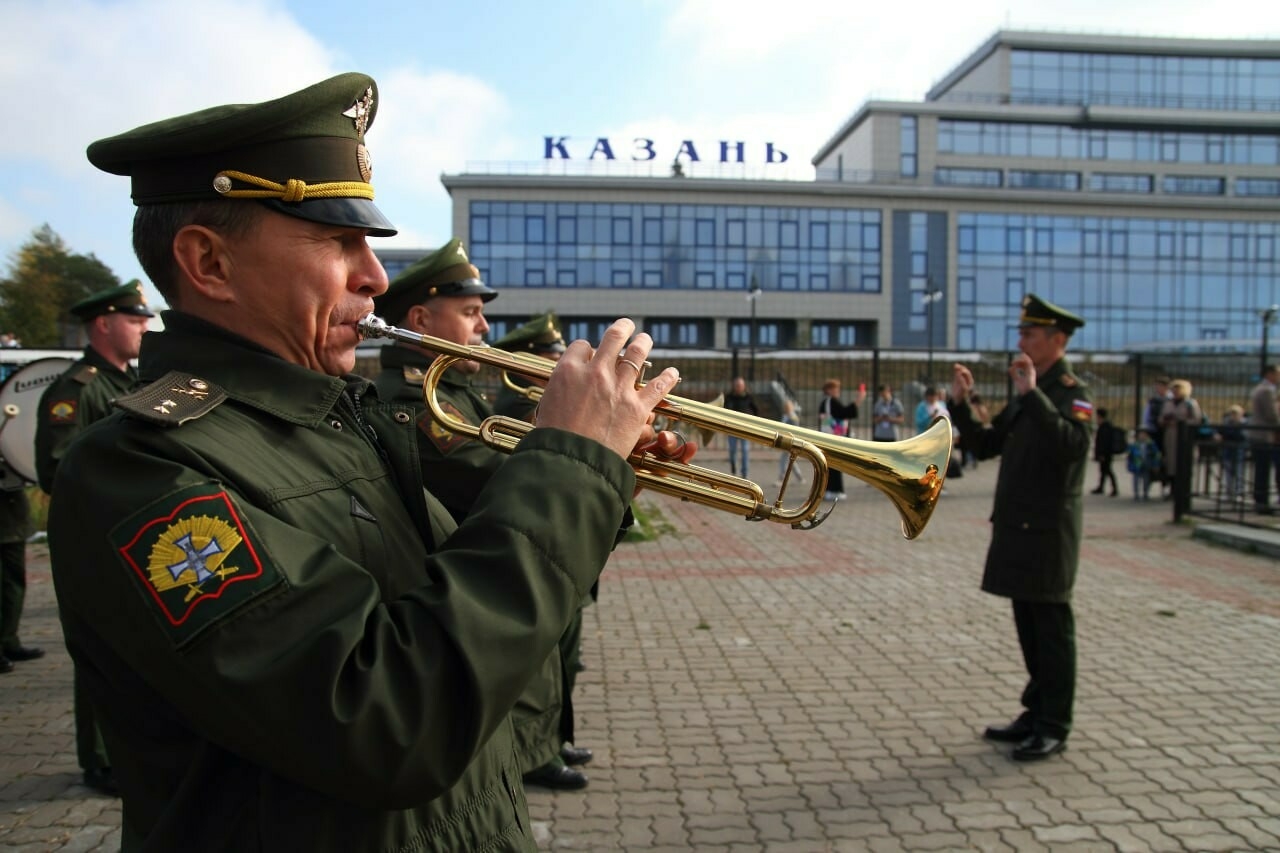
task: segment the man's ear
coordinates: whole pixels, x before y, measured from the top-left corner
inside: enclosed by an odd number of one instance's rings
[[[199,225],[189,225],[182,228],[174,237],[173,246],[175,261],[182,275],[198,295],[215,302],[231,302],[235,300],[231,285],[232,261],[227,243],[219,233],[207,227]]]
[[[414,305],[409,308],[405,315],[404,323],[405,327],[421,334],[428,326],[432,313],[429,305],[420,303]]]

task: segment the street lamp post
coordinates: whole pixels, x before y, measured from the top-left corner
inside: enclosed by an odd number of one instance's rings
[[[756,314],[756,303],[762,292],[754,277],[752,278],[752,290],[746,295],[751,307],[750,338],[750,357],[748,373],[748,380],[754,383],[754,368],[757,333]]]
[[[933,303],[942,298],[944,292],[940,289],[934,289],[925,293],[922,298],[926,311],[926,324],[928,355],[926,381],[930,386],[933,382],[933,351],[934,347],[933,334]]]
[[[1268,308],[1257,311],[1259,317],[1262,321],[1262,332],[1259,375],[1265,374],[1268,364],[1268,348],[1269,326],[1275,323],[1280,312],[1280,305],[1272,305]]]

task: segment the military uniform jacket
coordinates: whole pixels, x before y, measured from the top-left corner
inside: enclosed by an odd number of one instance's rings
[[[1037,377],[1037,388],[1015,399],[993,419],[988,429],[974,419],[967,403],[951,404],[950,413],[966,444],[981,459],[1001,456],[992,516],[993,531],[982,582],[983,591],[1018,600],[1049,602],[1069,602],[1076,575],[1082,531],[1082,487],[1090,449],[1093,408],[1084,385],[1074,376],[1065,358]]]
[[[629,466],[604,446],[558,430],[539,429],[524,439],[459,528],[423,488],[411,409],[382,399],[366,379],[327,377],[286,362],[244,340],[178,312],[166,312],[166,331],[145,337],[141,359],[144,388],[118,402],[125,410],[86,429],[62,459],[49,527],[53,572],[66,642],[96,708],[123,797],[124,850],[338,851],[533,850],[521,780],[514,772],[509,712],[530,675],[546,658],[605,561],[635,481]],[[522,496],[548,480],[565,484],[533,503]]]
[[[494,406],[494,412],[499,415],[513,418],[531,423],[538,404],[524,394],[514,391],[504,383],[497,396]],[[518,387],[525,388],[534,387],[534,383],[522,376],[516,375],[511,377],[511,381]]]
[[[431,494],[442,502],[456,521],[461,522],[470,512],[484,486],[508,456],[477,441],[444,431],[427,409],[423,396],[424,372],[433,359],[426,351],[415,347],[383,345],[379,358],[384,368],[374,380],[380,397],[410,406],[415,413],[424,482]],[[535,674],[513,708],[514,742],[521,774],[541,766],[559,753],[562,716],[566,705],[559,653],[552,653]],[[486,399],[473,387],[469,379],[451,369],[442,375],[435,394],[442,409],[474,427],[493,414]],[[564,723],[571,732],[570,720]]]
[[[383,369],[374,381],[380,397],[412,406],[422,439],[418,442],[423,461],[427,488],[450,512],[458,522],[467,515],[484,485],[506,459],[506,455],[478,441],[451,433],[438,424],[423,400],[424,371],[431,364],[431,357],[419,348],[385,345],[380,354]],[[470,379],[453,369],[443,374],[437,388],[437,399],[445,412],[474,427],[494,413],[484,396],[472,386]]]
[[[43,392],[38,406],[35,460],[39,485],[45,492],[50,493],[58,465],[75,435],[87,425],[111,413],[111,401],[128,391],[136,381],[137,373],[131,366],[122,371],[110,363],[92,347],[87,346],[82,357]]]

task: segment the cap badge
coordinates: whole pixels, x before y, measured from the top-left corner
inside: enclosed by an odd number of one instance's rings
[[[220,194],[227,194],[233,187],[233,183],[231,178],[224,174],[219,174],[214,178],[213,185],[214,190]]]
[[[371,183],[373,171],[372,168],[371,156],[367,148],[364,144],[358,144],[357,149],[357,163],[362,180],[367,183]]]
[[[355,127],[357,134],[357,139],[362,139],[367,128],[373,104],[373,92],[372,87],[368,87],[362,97],[356,100],[350,108],[341,114],[354,119]]]

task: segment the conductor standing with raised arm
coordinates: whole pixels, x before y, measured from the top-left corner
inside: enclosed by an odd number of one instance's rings
[[[1031,294],[1023,298],[1019,326],[1019,352],[1008,368],[1015,396],[986,428],[973,414],[969,403],[974,387],[974,376],[965,365],[955,364],[948,408],[964,442],[981,459],[1002,456],[992,514],[992,535],[982,582],[984,592],[1012,599],[1014,622],[1029,679],[1021,697],[1024,712],[1007,726],[988,726],[983,735],[990,740],[1015,744],[1011,758],[1021,761],[1042,760],[1062,751],[1071,730],[1076,671],[1076,653],[1071,595],[1077,571],[1082,527],[1082,489],[1091,443],[1093,408],[1085,388],[1064,357],[1068,341],[1085,320]]]

